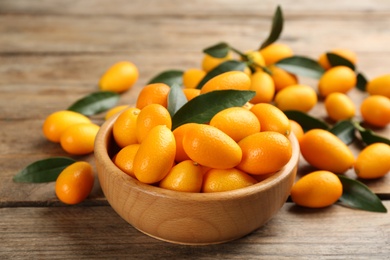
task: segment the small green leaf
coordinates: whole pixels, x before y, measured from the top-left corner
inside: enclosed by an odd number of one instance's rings
[[[230,49],[229,45],[226,43],[222,42],[222,43],[217,44],[207,48],[203,50],[203,52],[213,57],[218,58],[223,58],[227,56]]]
[[[167,108],[171,116],[172,117],[187,101],[186,97],[183,92],[181,88],[178,84],[173,84],[170,89],[168,96],[168,103]]]
[[[197,123],[205,123],[209,122],[214,115],[220,111],[226,108],[237,106],[241,107],[249,101],[255,95],[254,91],[226,90],[216,90],[198,96],[188,102],[179,109],[174,115],[172,119],[172,130],[183,124],[192,122]]]
[[[229,60],[222,63],[207,73],[204,77],[199,83],[196,88],[201,89],[206,82],[212,78],[220,74],[230,71],[243,71],[247,65],[243,62],[242,62],[235,60]]]
[[[335,135],[342,141],[347,145],[351,143],[355,140],[356,136],[355,135],[355,128],[354,123],[349,120],[344,120],[336,123],[329,131]]]
[[[66,157],[53,157],[34,162],[29,165],[14,176],[13,179],[14,182],[35,183],[51,182],[56,180],[58,176],[62,171],[64,169],[68,166],[76,162],[74,159]]]
[[[376,212],[386,213],[387,210],[380,199],[364,184],[356,180],[351,179],[342,175],[337,175],[342,183],[343,187],[343,194],[339,200],[339,204],[348,207],[367,211]]]
[[[303,56],[299,56],[295,55],[296,56],[289,57],[281,60],[276,63],[275,65],[291,73],[312,78],[318,79],[322,76],[325,71],[318,63],[318,62],[312,59]]]
[[[167,86],[172,86],[173,84],[177,84],[180,86],[182,86],[183,85],[182,78],[184,72],[181,70],[168,70],[163,72],[162,72],[151,79],[147,84],[158,83],[163,83],[169,85]]]
[[[283,29],[284,20],[283,18],[283,14],[282,10],[280,6],[277,6],[277,8],[275,11],[273,18],[271,30],[269,35],[267,39],[263,42],[259,48],[259,50],[263,49],[273,43],[280,38],[278,37],[280,36]]]
[[[88,116],[94,115],[105,111],[115,106],[120,98],[119,94],[114,92],[108,91],[98,91],[84,97],[80,99],[71,105],[67,110],[77,112],[82,114]]]
[[[327,58],[332,67],[339,66],[346,66],[352,69],[353,70],[355,70],[355,67],[353,63],[352,63],[348,60],[336,54],[332,53],[326,53]]]
[[[366,88],[368,80],[366,78],[363,74],[359,72],[357,75],[357,83],[356,85],[357,89],[361,90],[362,91],[366,91]]]
[[[378,135],[371,130],[363,127],[358,123],[356,122],[354,125],[355,127],[359,132],[363,142],[367,145],[368,145],[379,142],[385,143],[389,145],[390,145],[390,140],[384,137]]]
[[[303,129],[305,132],[316,128],[327,130],[329,129],[329,127],[327,123],[323,121],[311,116],[306,113],[300,111],[292,110],[287,110],[289,111],[284,111],[284,112],[288,118],[295,121],[300,124]]]

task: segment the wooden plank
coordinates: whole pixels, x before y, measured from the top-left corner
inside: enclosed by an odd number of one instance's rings
[[[0,33],[8,37],[0,37],[1,53],[28,52],[38,53],[67,52],[107,52],[162,49],[183,51],[197,50],[221,41],[226,41],[239,48],[246,49],[258,48],[260,42],[268,36],[272,17],[257,14],[231,15],[231,9],[224,9],[229,15],[221,16],[206,13],[202,16],[149,16],[145,15],[121,16],[69,16],[18,14],[0,15]],[[342,14],[336,16],[333,12],[322,16],[317,13],[312,14],[305,10],[288,16],[288,10],[285,11],[286,15],[285,27],[281,40],[292,46],[298,53],[319,52],[335,47],[347,47],[359,52],[389,52],[386,43],[389,39],[389,13],[385,11],[380,13],[363,10],[354,15]],[[343,36],[339,38],[334,37],[335,33]],[[268,10],[271,16],[274,10]]]
[[[91,207],[44,207],[0,208],[0,235],[2,242],[0,246],[0,258],[5,259],[15,258],[88,259],[126,258],[131,259],[164,259],[168,258],[211,259],[219,258],[234,259],[335,259],[387,259],[390,252],[390,228],[389,221],[384,214],[359,211],[353,210],[336,205],[320,210],[312,210],[300,208],[288,202],[279,213],[264,226],[249,235],[238,240],[223,244],[195,247],[171,244],[154,239],[142,234],[124,221],[109,206]],[[384,203],[388,209],[390,202]]]
[[[0,13],[21,13],[44,14],[88,15],[165,15],[169,14],[182,15],[204,15],[208,14],[215,15],[219,15],[224,14],[227,9],[231,15],[243,14],[257,14],[260,12],[270,13],[276,7],[276,3],[269,1],[246,0],[244,5],[242,2],[221,0],[216,1],[198,0],[194,0],[189,3],[185,2],[149,0],[145,3],[145,0],[132,0],[130,5],[127,0],[117,0],[109,2],[102,0],[86,0],[74,2],[70,2],[65,0],[42,0],[38,2],[31,2],[27,0],[2,0],[0,4]],[[298,0],[293,2],[288,1],[284,1],[280,4],[284,9],[296,12],[304,12],[309,15],[314,12],[317,13],[342,13],[348,11],[348,15],[354,12],[372,12],[389,11],[390,7],[389,2],[385,0],[362,0],[358,1],[350,0],[341,0],[334,4],[324,4],[316,1],[304,0]]]

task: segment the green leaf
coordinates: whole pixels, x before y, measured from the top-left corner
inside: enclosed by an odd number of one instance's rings
[[[348,60],[336,54],[332,53],[326,53],[327,58],[329,62],[332,67],[339,66],[346,66],[352,69],[353,70],[355,70],[355,65]]]
[[[283,29],[283,26],[284,22],[282,10],[280,6],[277,6],[277,8],[275,11],[273,18],[271,30],[269,35],[267,39],[263,42],[259,48],[259,50],[263,49],[276,41],[279,37],[280,36]]]
[[[366,91],[366,88],[368,80],[366,78],[363,74],[359,72],[357,75],[357,83],[356,85],[357,89],[361,90],[362,91]]]
[[[355,135],[355,127],[353,122],[349,120],[344,120],[336,123],[329,131],[335,135],[342,141],[347,145],[351,143],[355,140],[356,136]]]
[[[295,55],[296,56],[289,57],[281,60],[276,63],[275,65],[291,73],[312,78],[318,79],[322,76],[325,71],[318,63],[318,62],[312,59],[303,56],[299,56]]]
[[[388,144],[389,146],[390,144],[390,140],[384,137],[378,135],[371,130],[363,127],[358,123],[356,122],[354,125],[355,127],[359,132],[363,142],[367,145],[368,145],[379,142]]]
[[[171,88],[168,95],[168,103],[167,108],[171,116],[172,117],[187,101],[186,97],[181,88],[178,84],[173,84],[171,87]]]
[[[229,45],[226,43],[222,42],[207,48],[203,50],[203,52],[213,57],[218,58],[223,58],[227,56],[230,49]]]
[[[220,74],[230,71],[243,71],[247,65],[243,62],[242,62],[235,60],[229,60],[222,63],[207,73],[204,77],[198,84],[196,88],[201,89],[206,82],[212,78]]]
[[[51,182],[56,180],[58,176],[62,171],[64,169],[68,166],[76,162],[74,159],[66,157],[53,157],[34,162],[29,165],[14,176],[13,179],[14,182],[35,183]]]
[[[197,123],[205,123],[209,122],[214,115],[220,111],[227,108],[237,106],[241,107],[254,97],[255,93],[254,91],[226,90],[216,90],[198,96],[188,102],[179,109],[174,115],[172,119],[172,130],[183,124],[192,122]]]
[[[287,110],[289,111],[284,111],[284,112],[288,118],[295,121],[300,124],[303,129],[305,132],[316,128],[327,130],[329,129],[329,127],[327,123],[314,117],[310,116],[306,113],[300,111],[292,110]]]
[[[121,96],[117,93],[109,91],[98,91],[84,97],[80,99],[71,105],[67,110],[68,110],[80,113],[86,116],[94,115],[105,111],[115,106]]]
[[[337,175],[342,183],[343,187],[343,193],[338,203],[341,205],[352,208],[357,209],[374,212],[378,212],[385,213],[388,211],[387,210],[380,199],[364,184],[356,180],[351,179],[342,175]]]
[[[184,72],[181,70],[168,70],[163,72],[162,72],[151,79],[147,84],[158,83],[163,83],[169,85],[167,86],[172,86],[173,84],[177,84],[181,86],[183,85],[182,79],[183,75]]]

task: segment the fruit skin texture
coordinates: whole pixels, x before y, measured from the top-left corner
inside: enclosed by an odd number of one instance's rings
[[[159,104],[151,104],[144,107],[140,112],[137,118],[136,127],[136,136],[139,144],[143,141],[149,132],[154,126],[159,125],[164,125],[171,129],[172,121],[169,113],[167,109],[163,106]]]
[[[159,104],[165,107],[167,107],[167,98],[170,90],[169,86],[163,83],[154,83],[152,84],[146,85],[140,92],[137,99],[136,103],[136,107],[140,109],[141,109],[148,105],[153,104]]]
[[[221,130],[228,135],[235,141],[237,142],[247,136],[260,131],[260,123],[256,116],[251,112],[244,108],[240,107],[232,107],[223,110],[219,112],[211,119],[209,124]]]
[[[134,166],[134,160],[135,156],[138,151],[140,144],[133,144],[127,146],[123,148],[114,156],[113,161],[117,167],[127,174],[135,178],[133,166]]]
[[[342,48],[336,48],[332,50],[331,49],[330,53],[335,54],[344,58],[350,61],[352,64],[356,65],[357,61],[357,57],[356,53],[350,50]],[[330,69],[332,67],[327,58],[326,53],[322,53],[319,57],[318,59],[318,63],[326,70]]]
[[[133,170],[136,177],[141,182],[150,184],[159,182],[161,180],[166,176],[172,167],[174,162],[176,147],[175,139],[172,132],[164,125],[158,125],[151,129],[149,133],[140,146],[134,158]]]
[[[290,122],[286,115],[278,108],[272,104],[264,103],[255,104],[250,110],[250,111],[255,114],[259,121],[261,126],[261,131],[272,131],[280,133],[286,136],[290,135],[291,129]]]
[[[256,91],[256,95],[249,101],[254,104],[261,103],[267,103],[272,101],[274,97],[275,93],[275,86],[272,77],[268,74],[260,70],[255,72],[255,73],[251,75],[251,85],[250,90],[255,91]]]
[[[341,197],[343,190],[342,184],[338,177],[333,173],[329,171],[316,171],[308,174],[299,179],[293,186],[291,190],[291,197],[292,201],[301,206],[312,208],[321,208],[329,206],[333,204]]]
[[[292,147],[290,141],[281,133],[267,131],[269,132],[262,132],[251,135],[243,139],[238,143],[243,153],[241,162],[236,168],[253,175],[257,175],[268,174],[276,172],[286,165],[291,158],[292,154]]]
[[[139,72],[136,66],[132,62],[124,61],[116,63],[109,68],[103,75],[100,79],[99,84],[100,89],[104,91],[111,91],[121,93],[131,88],[138,79],[139,75]]]
[[[224,73],[223,73],[216,76],[212,78],[204,84],[202,88],[201,89],[201,94],[216,90],[225,90],[229,89],[244,90],[249,90],[251,85],[251,81],[248,75],[241,71],[229,71]]]
[[[190,160],[190,158],[186,153],[184,150],[183,143],[183,139],[186,131],[191,131],[193,126],[196,123],[187,123],[182,125],[181,125],[173,130],[174,138],[175,136],[176,146],[176,151],[175,160],[176,162],[180,162],[186,160]]]
[[[136,126],[137,118],[140,112],[140,109],[131,107],[125,110],[119,115],[114,123],[113,128],[113,135],[115,140],[119,147],[123,148],[124,147],[128,145],[137,143],[136,130]]]
[[[277,107],[283,111],[290,110],[296,110],[304,112],[310,111],[317,103],[317,94],[314,89],[309,86],[297,84],[298,85],[292,85],[284,88],[277,93],[274,100]]]
[[[382,95],[388,97],[386,98],[390,98],[390,74],[386,74],[375,78],[368,82],[368,83],[366,87],[366,91],[371,95]]]
[[[91,120],[87,117],[79,113],[71,111],[66,110],[62,110],[53,113],[48,116],[45,120],[42,128],[44,136],[50,141],[57,143],[59,143],[62,134],[66,129],[72,125],[80,123],[91,123]]]
[[[265,67],[265,61],[263,57],[259,51],[253,50],[251,50],[244,53],[247,55],[248,61],[247,60],[248,65],[254,69],[256,71],[262,71],[262,68],[260,66]],[[258,65],[260,65],[259,66],[255,66]],[[255,63],[256,65],[253,64]]]
[[[354,71],[348,67],[344,66],[336,66],[326,71],[319,80],[318,89],[321,95],[321,96],[325,97],[334,92],[346,93],[350,90],[355,87],[357,81],[356,76]]]
[[[282,69],[274,65],[269,66],[269,68],[272,73],[271,78],[273,79],[275,87],[276,92],[288,86],[298,84],[298,80],[297,76]]]
[[[196,88],[199,83],[204,77],[206,74],[206,72],[204,70],[196,68],[190,68],[183,73],[183,84],[185,88],[194,89]]]
[[[190,88],[185,88],[182,90],[184,94],[185,95],[187,100],[189,101],[196,97],[200,95],[200,89]]]
[[[203,124],[194,124],[191,130],[185,132],[182,143],[185,152],[192,160],[204,166],[220,169],[226,169],[234,167],[240,163],[242,156],[242,152],[239,146],[233,139],[223,132],[215,127]]]
[[[364,99],[360,107],[360,111],[363,118],[366,122],[374,126],[380,127],[384,127],[390,123],[390,99],[384,96],[378,95],[371,95]]]
[[[117,113],[121,112],[119,111],[123,111],[128,108],[130,107],[127,105],[118,105],[120,106],[116,106],[108,110],[105,115],[105,120],[108,120],[109,118]]]
[[[325,108],[329,117],[334,121],[338,121],[342,120],[349,119],[355,116],[356,110],[355,106],[352,100],[346,95],[342,93],[335,92],[327,96],[324,102]]]
[[[260,51],[264,59],[267,66],[273,64],[282,59],[293,56],[293,52],[291,48],[287,45],[282,43],[273,43],[261,50]]]
[[[229,169],[211,169],[205,173],[203,182],[202,191],[206,193],[213,192],[217,192],[228,191],[247,187],[257,183],[257,180],[248,174],[240,170],[235,168]]]
[[[308,163],[317,168],[321,170],[325,170],[340,174],[344,172],[353,166],[355,159],[353,154],[347,145],[344,144],[338,137],[327,131],[322,129],[312,129],[305,133],[303,137],[300,140],[300,145],[301,153],[304,158]]]
[[[159,187],[167,189],[185,192],[200,192],[202,187],[203,178],[203,174],[204,170],[203,167],[197,164],[191,160],[185,160],[172,167],[171,171],[167,175],[164,179],[159,182]]]
[[[88,154],[93,152],[94,148],[94,144],[95,138],[100,128],[98,125],[91,123],[82,123],[80,124],[73,125],[66,129],[61,136],[60,141],[61,146],[67,153],[75,155],[83,155]]]
[[[86,162],[80,161],[72,164],[67,167],[61,172],[56,181],[55,187],[55,191],[57,196],[59,200],[67,204],[77,204],[85,200],[90,193],[93,187],[94,181],[94,176],[91,165]]]
[[[291,128],[291,132],[294,133],[298,141],[300,141],[300,140],[304,134],[304,130],[303,129],[299,123],[293,120],[289,120],[290,122]]]
[[[390,172],[390,146],[384,143],[374,143],[364,148],[359,154],[354,165],[355,172],[359,178],[366,179],[373,179],[382,177]]]
[[[218,58],[205,54],[202,61],[202,68],[205,72],[209,72],[210,71],[219,65],[224,62],[232,59],[232,56],[230,52],[223,58]]]

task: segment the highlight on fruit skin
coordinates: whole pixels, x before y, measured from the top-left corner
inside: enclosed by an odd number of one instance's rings
[[[43,124],[42,129],[44,135],[48,140],[52,142],[59,143],[61,138],[62,133],[69,127],[76,124],[83,123],[91,123],[91,120],[87,117],[77,112],[66,110],[61,110],[53,113],[47,116]]]
[[[326,130],[320,129],[312,129],[307,132],[301,137],[300,142],[300,147],[301,153],[304,159],[311,165],[315,167],[320,170],[324,170],[333,172],[339,174],[343,173],[352,168],[355,160],[354,155],[348,146],[342,142],[339,138],[330,132]]]
[[[390,99],[385,96],[379,95],[370,95],[364,99],[360,105],[360,110],[362,118],[363,116],[364,121],[371,125],[382,128],[387,126],[390,122]]]
[[[300,178],[293,186],[290,193],[292,201],[298,205],[311,208],[321,208],[330,206],[336,202],[341,196],[343,191],[343,187],[341,182],[339,178],[333,172],[327,171],[314,171]]]
[[[94,179],[95,179],[92,167],[88,162],[78,161],[66,167],[59,175],[56,181],[55,186],[55,192],[58,199],[64,203],[72,205],[80,203],[84,201],[88,196],[92,190],[94,183]]]
[[[366,90],[370,95],[382,95],[388,97],[386,98],[390,98],[390,74],[386,74],[374,78],[367,83]]]
[[[383,143],[375,143],[365,147],[359,154],[355,162],[354,167],[355,172],[358,177],[362,179],[375,179],[380,178],[390,173],[390,145]]]
[[[318,83],[318,89],[321,96],[325,97],[334,92],[346,93],[355,87],[357,82],[357,78],[355,72],[350,68],[346,66],[335,66],[326,71],[321,77]]]
[[[117,93],[121,93],[133,87],[133,86],[138,79],[139,75],[138,69],[135,64],[129,61],[121,61],[114,64],[108,69],[104,73],[101,77],[99,81],[99,88],[103,91],[112,91]]]

